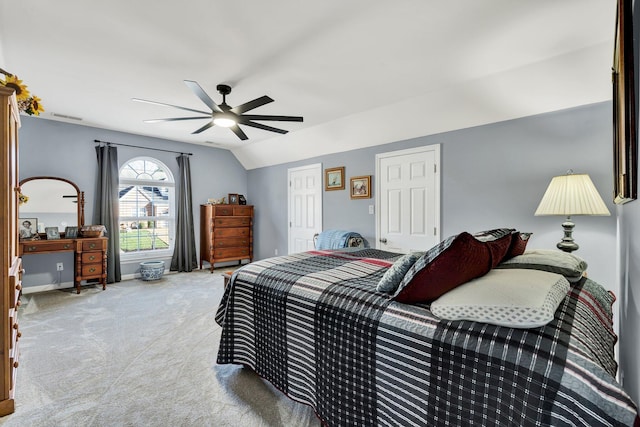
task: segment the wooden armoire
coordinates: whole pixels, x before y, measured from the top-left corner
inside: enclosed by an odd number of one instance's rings
[[[1,195],[0,208],[0,232],[1,250],[0,263],[2,270],[0,281],[1,294],[0,299],[0,331],[0,382],[0,417],[14,412],[14,395],[16,375],[18,364],[18,341],[20,334],[18,327],[18,308],[22,282],[22,269],[21,260],[18,256],[18,241],[19,237],[17,228],[19,184],[18,165],[18,130],[20,126],[19,112],[13,90],[0,85],[0,110],[2,117],[1,126],[2,130],[1,143],[0,191]]]

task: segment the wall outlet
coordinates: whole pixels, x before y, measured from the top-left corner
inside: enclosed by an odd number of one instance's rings
[[[278,253],[278,249],[275,249],[275,254],[277,257]]]
[[[374,205],[369,205],[368,208],[368,213],[370,214],[374,214]]]
[[[57,271],[63,271],[64,269],[63,264],[62,262],[58,262],[56,265]]]

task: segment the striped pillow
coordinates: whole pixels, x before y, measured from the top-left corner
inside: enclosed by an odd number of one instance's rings
[[[394,262],[394,263],[385,273],[377,286],[377,291],[382,292],[391,293],[395,292],[400,283],[403,279],[405,275],[417,260],[424,255],[425,252],[413,252],[404,255]]]
[[[501,263],[496,267],[502,269],[532,269],[546,271],[561,274],[566,277],[569,282],[576,282],[580,280],[587,268],[587,262],[576,255],[558,250],[544,249],[526,250],[522,255],[516,256]]]

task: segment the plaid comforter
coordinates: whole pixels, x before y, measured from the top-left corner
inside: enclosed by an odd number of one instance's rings
[[[574,285],[551,323],[540,329],[515,329],[468,321],[447,322],[437,319],[425,305],[408,305],[391,301],[388,295],[376,292],[376,285],[386,270],[401,255],[372,249],[354,250],[314,251],[267,259],[249,264],[234,273],[216,315],[216,321],[223,327],[217,362],[221,364],[233,363],[248,366],[293,399],[311,405],[325,426],[419,425],[424,426],[491,426],[576,425],[587,426],[640,425],[635,405],[615,380],[616,364],[612,352],[616,338],[611,328],[611,304],[614,298],[598,284],[586,278]]]

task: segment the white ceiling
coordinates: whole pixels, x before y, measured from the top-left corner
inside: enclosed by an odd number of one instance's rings
[[[311,2],[298,0],[186,1],[115,0],[103,1],[75,0],[44,1],[26,0],[0,0],[0,67],[19,76],[41,100],[46,110],[40,117],[179,141],[231,149],[247,169],[425,135],[611,99],[610,75],[616,7],[614,0],[464,0],[447,1],[411,0],[327,0]],[[291,131],[286,136],[243,126],[250,140],[242,142],[228,129],[214,127],[198,135],[190,134],[207,121],[195,121],[148,124],[142,120],[191,115],[178,109],[131,102],[134,97],[198,109],[207,109],[182,82],[186,79],[197,81],[217,103],[222,102],[215,85],[225,82],[234,88],[226,100],[232,107],[266,94],[276,101],[251,111],[255,114],[301,115],[305,123],[265,122]],[[59,116],[78,117],[78,121]]]

